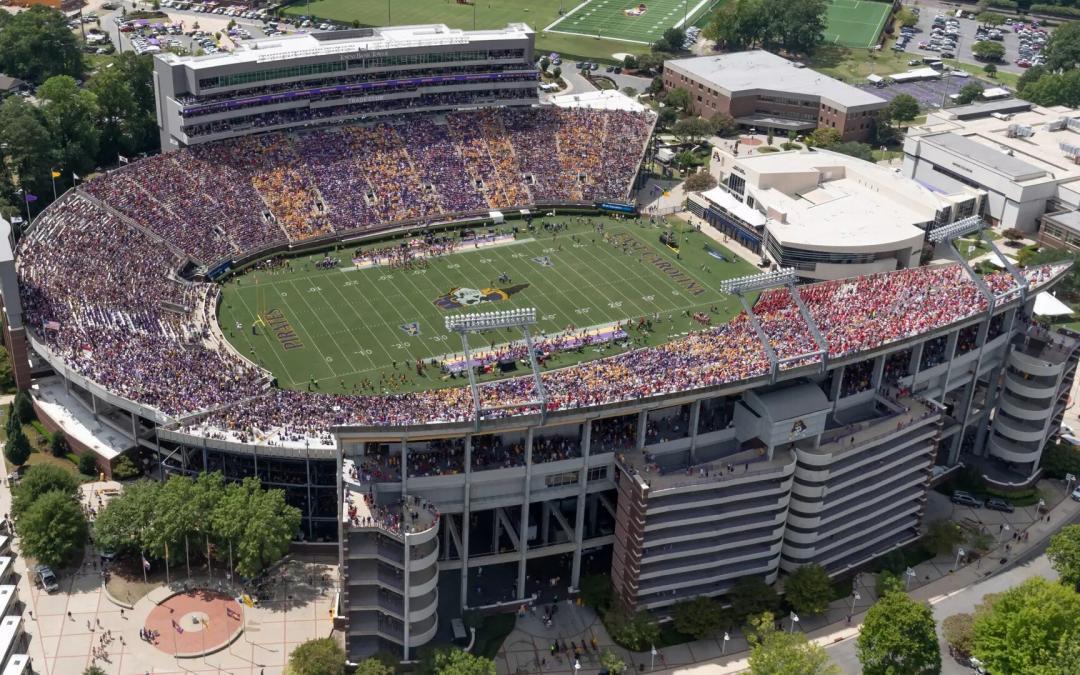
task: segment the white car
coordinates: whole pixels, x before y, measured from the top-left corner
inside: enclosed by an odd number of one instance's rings
[[[1071,496],[1074,501],[1080,501],[1080,487],[1077,487],[1073,492]]]

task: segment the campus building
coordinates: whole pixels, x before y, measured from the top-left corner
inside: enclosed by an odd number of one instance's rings
[[[806,280],[829,280],[919,266],[926,230],[979,213],[983,194],[965,186],[952,195],[936,192],[887,168],[843,154],[826,151],[791,151],[739,157],[719,148],[714,155],[714,166],[719,166],[720,184],[711,190],[687,196],[689,210],[744,246],[750,248],[778,266],[793,269]]]
[[[163,151],[252,133],[372,119],[407,112],[413,113],[446,111],[487,106],[528,105],[536,104],[538,72],[533,61],[534,33],[526,24],[510,24],[498,30],[461,31],[438,24],[356,29],[281,36],[242,43],[235,51],[202,56],[156,55],[154,79],[158,121]]]
[[[667,90],[683,87],[691,96],[690,112],[707,118],[717,113],[728,114],[743,126],[786,136],[789,131],[804,133],[819,127],[837,129],[844,141],[864,141],[869,139],[876,114],[887,106],[887,101],[871,93],[827,76],[764,50],[752,51],[669,60],[664,63],[663,83]]]
[[[1053,246],[1074,246],[1078,235],[1075,213],[1080,207],[1080,112],[1064,107],[1043,108],[1021,101],[1007,100],[958,107],[930,114],[924,124],[910,128],[904,143],[904,174],[935,189],[953,193],[967,187],[986,192],[983,214],[990,223],[1001,228],[1016,228],[1032,236],[1039,232],[1042,239]]]

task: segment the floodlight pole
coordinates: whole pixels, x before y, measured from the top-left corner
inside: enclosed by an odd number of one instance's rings
[[[546,407],[547,399],[546,392],[543,385],[539,365],[533,347],[530,330],[528,324],[525,324],[521,327],[524,334],[525,341],[534,378],[535,386],[538,396],[541,402],[541,419],[546,420],[547,405]]]
[[[481,405],[477,381],[475,371],[472,364],[471,353],[467,339],[468,331],[464,330],[460,330],[459,332],[462,343],[470,389],[474,404],[475,418],[477,425],[479,424],[480,410]]]

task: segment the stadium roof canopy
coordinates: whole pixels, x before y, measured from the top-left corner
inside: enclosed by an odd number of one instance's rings
[[[623,110],[635,112],[645,111],[647,107],[616,90],[597,90],[588,92],[568,94],[551,97],[550,102],[558,107],[567,108],[584,108],[606,110]]]

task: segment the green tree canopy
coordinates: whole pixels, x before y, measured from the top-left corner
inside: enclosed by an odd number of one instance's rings
[[[672,610],[674,625],[680,633],[691,636],[698,640],[713,636],[724,627],[727,622],[726,614],[722,606],[712,598],[705,596],[699,596],[692,599],[680,601],[673,606]]]
[[[899,94],[891,100],[887,108],[891,119],[901,123],[910,121],[919,115],[919,105],[917,100],[909,94]]]
[[[982,85],[977,82],[969,82],[963,86],[957,94],[956,103],[963,105],[969,104],[981,98],[983,91]]]
[[[1072,21],[1055,28],[1047,42],[1044,52],[1046,59],[1046,67],[1048,71],[1065,70],[1075,69],[1080,63],[1080,22]]]
[[[937,555],[951,553],[957,545],[962,544],[964,540],[964,532],[954,521],[941,519],[930,523],[926,532],[922,538],[922,545],[929,551]]]
[[[1048,71],[1045,66],[1037,65],[1025,70],[1020,76],[1017,82],[1016,86],[1017,96],[1022,95],[1028,85],[1041,79]]]
[[[365,659],[358,664],[354,672],[355,675],[394,675],[395,671],[394,666],[376,656]]]
[[[941,658],[932,610],[928,604],[914,601],[903,593],[890,592],[876,602],[868,611],[858,638],[856,650],[865,675],[882,675],[936,673],[941,671]]]
[[[103,162],[114,162],[118,154],[131,154],[144,151],[151,152],[160,148],[155,118],[154,97],[152,83],[153,61],[150,55],[138,55],[128,52],[113,57],[108,67],[102,68],[90,79],[87,85],[97,98],[101,133],[98,159]]]
[[[100,132],[97,126],[99,111],[96,95],[92,91],[80,88],[72,77],[67,75],[58,75],[50,78],[37,88],[37,95],[46,124],[59,150],[58,156],[59,164],[65,169],[85,173],[94,167],[99,147]]]
[[[41,496],[23,513],[18,521],[23,553],[45,565],[60,567],[76,562],[82,554],[86,542],[87,526],[81,507],[70,495],[59,491],[52,491]]]
[[[831,585],[828,575],[820,565],[814,564],[808,564],[800,567],[788,577],[784,585],[784,596],[787,601],[798,614],[815,615],[822,613],[827,609],[831,598]]]
[[[38,464],[28,468],[18,485],[13,489],[12,500],[12,512],[16,520],[42,496],[53,491],[59,491],[73,500],[80,483],[72,474],[57,466],[48,464]]]
[[[1063,478],[1067,474],[1080,474],[1080,448],[1064,442],[1048,444],[1043,453],[1041,463],[1044,472],[1048,477]]]
[[[0,159],[7,163],[11,176],[18,176],[18,184],[13,184],[10,189],[25,188],[36,195],[43,195],[52,188],[50,172],[55,165],[58,154],[55,142],[48,130],[41,112],[20,96],[10,96],[0,104]]]
[[[717,186],[717,180],[711,174],[706,171],[700,171],[690,175],[683,184],[684,191],[689,192],[701,192]]]
[[[1075,588],[1080,586],[1080,525],[1070,525],[1065,527],[1051,538],[1050,544],[1046,552],[1052,566],[1058,573],[1062,582]]]
[[[718,136],[724,137],[732,135],[739,131],[740,127],[733,117],[723,112],[718,112],[709,118],[709,122],[712,127],[712,133]]]
[[[157,504],[157,494],[162,484],[147,480],[141,480],[126,486],[119,496],[109,501],[105,508],[99,512],[93,524],[94,539],[101,549],[120,554],[131,554],[147,550],[153,535],[145,526],[153,521]]]
[[[1000,594],[986,597],[975,613],[973,654],[993,673],[1056,673],[1068,671],[1056,670],[1059,656],[1069,642],[1080,640],[1080,595],[1071,588],[1036,576]]]
[[[57,10],[40,5],[35,5],[0,24],[0,71],[36,84],[56,75],[69,75],[76,78],[82,77],[84,70],[83,58],[73,32],[67,27],[65,16]]]
[[[319,638],[306,641],[295,648],[289,657],[287,669],[287,675],[344,675],[346,656],[344,651],[333,638]]]
[[[835,143],[824,147],[824,149],[858,158],[870,162],[874,161],[873,153],[873,149],[869,144],[853,141]]]
[[[999,61],[1004,57],[1005,53],[1004,45],[998,42],[985,41],[975,42],[972,47],[972,52],[977,59],[988,61]]]
[[[20,425],[9,431],[7,440],[4,449],[5,456],[9,462],[17,466],[21,466],[29,459],[31,452],[31,448],[28,440]]]
[[[756,47],[802,54],[812,53],[823,41],[826,22],[827,3],[823,0],[737,0],[721,4],[704,30],[705,36],[730,51],[738,51]]]
[[[646,612],[629,613],[613,608],[606,613],[604,617],[606,626],[613,640],[621,646],[636,651],[641,651],[648,649],[658,641],[660,634],[659,626],[654,618]]]
[[[13,404],[14,414],[21,424],[29,424],[37,417],[34,411],[32,398],[28,392],[24,390],[20,390],[14,395]]]
[[[1007,21],[1006,17],[1000,14],[989,12],[981,12],[978,16],[978,20],[983,24],[987,26],[994,27],[1003,25]]]
[[[423,675],[495,675],[496,669],[494,661],[490,659],[474,655],[455,647],[430,650],[421,661],[417,672]]]
[[[1073,107],[1080,105],[1080,69],[1074,69],[1060,73],[1049,73],[1044,75],[1036,81],[1028,83],[1021,92],[1023,98],[1039,105],[1048,106],[1054,106],[1061,105]]]
[[[666,92],[663,100],[666,105],[679,110],[688,110],[691,103],[691,96],[688,90],[681,87],[677,87]]]
[[[777,631],[774,626],[774,615],[767,612],[751,620],[753,630],[747,635],[751,650],[749,661],[751,675],[839,675],[840,669],[832,663],[823,647],[809,641],[804,633]]]
[[[601,653],[600,658],[600,665],[604,668],[612,675],[621,675],[626,671],[627,667],[625,663],[617,653],[610,649],[605,648]]]
[[[814,147],[827,147],[841,142],[841,136],[840,132],[833,128],[827,127],[820,127],[811,132],[807,140],[808,144]]]
[[[677,121],[672,127],[671,132],[681,141],[687,143],[696,144],[709,136],[713,131],[713,125],[708,121],[700,117],[690,117]]]
[[[771,612],[775,613],[780,608],[780,599],[777,595],[775,590],[760,577],[744,577],[739,579],[733,587],[729,595],[733,617],[737,623],[741,623],[751,616]]]
[[[678,53],[684,51],[683,45],[687,34],[683,28],[673,27],[665,30],[661,37],[653,45],[653,51],[672,53]]]

